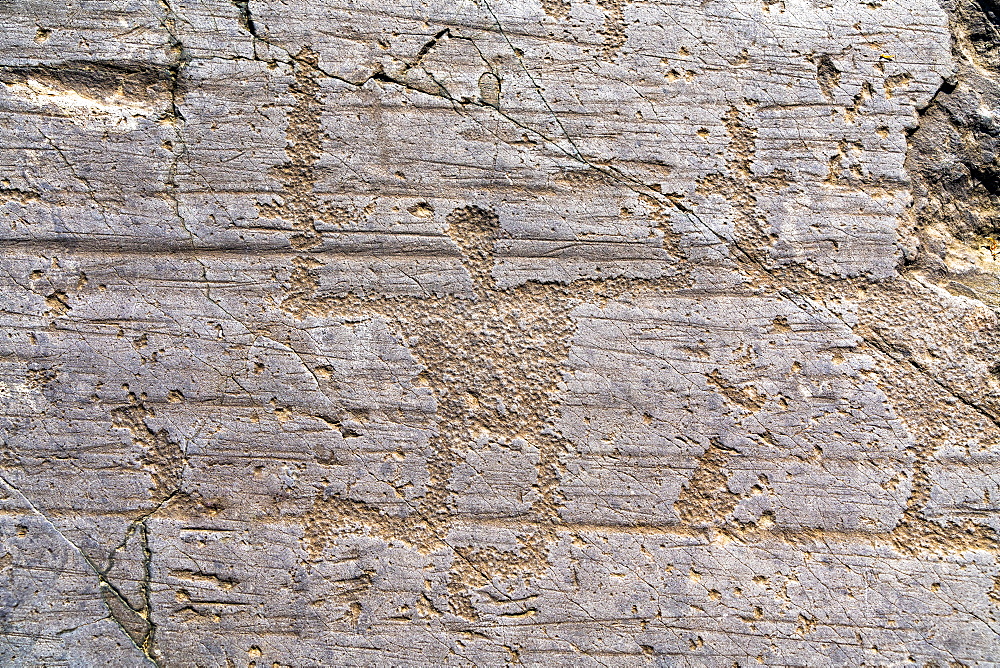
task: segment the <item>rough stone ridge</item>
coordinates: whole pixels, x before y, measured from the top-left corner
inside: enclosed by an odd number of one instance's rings
[[[0,666],[318,667],[323,666],[992,666],[1000,660],[1000,8],[988,0],[727,0],[679,3],[620,0],[343,1],[25,0],[0,5]]]

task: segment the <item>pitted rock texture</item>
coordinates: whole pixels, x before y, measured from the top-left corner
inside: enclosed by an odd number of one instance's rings
[[[1000,281],[1000,171],[1000,14],[988,1],[726,0],[680,3],[628,0],[470,0],[466,2],[78,0],[63,5],[27,0],[0,5],[0,265],[0,664],[15,666],[855,666],[987,666],[1000,658]]]

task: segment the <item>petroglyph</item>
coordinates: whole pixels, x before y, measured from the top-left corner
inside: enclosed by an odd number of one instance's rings
[[[311,666],[344,665],[987,665],[998,655],[997,467],[1000,435],[995,144],[997,18],[978,4],[729,2],[675,5],[610,0],[423,4],[148,1],[122,8],[105,2],[64,9],[36,3],[0,9],[9,24],[0,68],[2,291],[0,370],[0,663],[6,665]]]

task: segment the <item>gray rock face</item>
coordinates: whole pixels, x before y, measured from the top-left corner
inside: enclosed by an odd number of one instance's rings
[[[689,666],[992,666],[1000,655],[1000,384],[997,137],[1000,133],[1000,20],[990,4],[843,0],[731,0],[678,4],[615,0],[492,0],[409,3],[154,0],[48,3],[26,0],[0,5],[0,266],[0,664],[15,666]]]

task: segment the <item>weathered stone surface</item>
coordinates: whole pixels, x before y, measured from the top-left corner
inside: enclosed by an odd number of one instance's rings
[[[1000,20],[988,2],[736,0],[676,4],[617,0],[492,0],[410,3],[137,0],[128,4],[79,0],[60,7],[30,0],[0,5],[0,245],[0,664],[21,666],[832,665],[994,666],[1000,653],[1000,468],[1000,385],[997,137],[1000,133]]]

